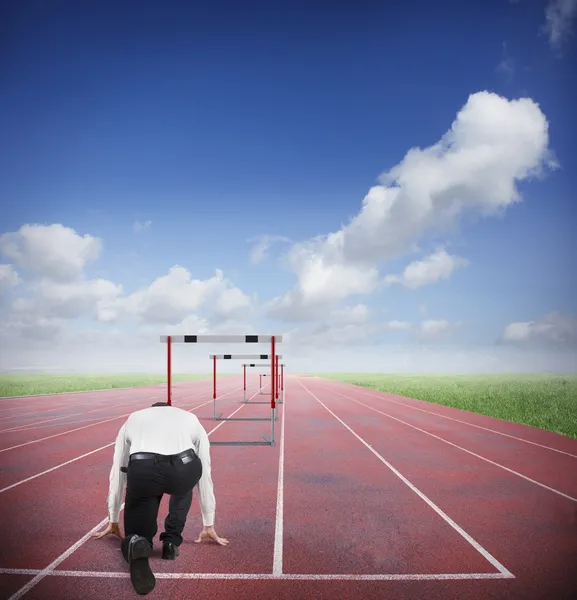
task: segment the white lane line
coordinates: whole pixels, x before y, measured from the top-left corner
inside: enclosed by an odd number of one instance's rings
[[[19,481],[1,489],[0,490],[0,494],[25,483],[63,467],[102,450],[109,447],[114,445],[115,442],[113,442],[74,458],[44,471],[31,476],[25,479]]]
[[[74,432],[109,422],[114,421],[131,414],[131,412],[123,414],[107,419],[88,425],[77,428],[42,438],[33,440],[20,444],[6,448],[0,449],[0,453],[12,450],[36,443],[51,439]],[[191,397],[206,393],[208,392],[205,390],[190,394]],[[152,399],[154,396],[147,399]]]
[[[489,562],[502,574],[512,578],[515,577],[503,565],[456,523],[424,494],[387,461],[361,437],[334,413],[305,386],[298,379],[298,383],[336,419],[348,430],[384,464],[398,477],[415,493],[422,499],[470,544]]]
[[[505,466],[473,452],[443,438],[402,420],[361,402],[355,399],[328,388],[333,393],[353,401],[360,405],[415,429],[463,451],[515,475],[543,488],[553,492],[573,502],[577,502],[577,498],[568,495],[556,489],[546,485]]]
[[[37,585],[42,579],[53,572],[59,564],[60,564],[65,560],[80,547],[108,522],[108,517],[103,520],[84,536],[71,546],[44,569],[42,570],[26,584],[12,595],[8,600],[17,600],[26,594],[31,589]],[[121,509],[124,505],[124,502]]]
[[[108,523],[108,516],[89,532],[69,548],[45,568],[38,573],[35,577],[11,596],[8,600],[17,600],[38,584],[43,579],[47,576],[54,574],[55,568],[92,537],[92,535]],[[210,435],[227,421],[222,421],[206,435]],[[229,416],[232,416],[245,406],[244,403]],[[122,513],[124,506],[124,502],[119,509]],[[232,390],[229,394],[241,389],[237,388],[236,390]],[[212,400],[204,404],[212,403]],[[223,394],[221,398],[227,395]]]
[[[81,419],[77,418],[66,423],[48,423],[35,425],[23,426],[14,430],[18,432],[27,431],[25,432],[41,429],[55,428],[64,426],[69,425],[79,425],[77,424],[92,422],[102,418],[102,415],[93,417]],[[0,433],[4,433],[2,430]]]
[[[40,412],[45,413],[40,416],[47,416],[51,413],[65,408],[80,409],[92,407],[101,407],[114,406],[111,401],[130,398],[137,400],[143,398],[151,398],[156,396],[163,388],[160,386],[147,386],[140,388],[118,388],[119,390],[128,389],[135,392],[127,394],[119,395],[115,394],[105,398],[100,397],[96,399],[85,398],[77,402],[65,401],[57,398],[58,403],[52,402],[35,407],[31,405],[25,404],[26,408],[33,408],[32,412],[15,412],[15,408],[0,409],[0,413],[11,412],[12,414],[0,417],[0,420],[27,418],[34,418]],[[187,391],[191,383],[194,384],[197,382],[182,382],[179,386],[173,384],[173,389],[181,393]],[[204,380],[197,380],[201,383],[198,385],[193,385],[192,389],[200,389],[202,384],[208,383]],[[29,400],[32,397],[22,397]],[[113,390],[100,390],[103,391],[115,391]]]
[[[66,417],[54,416],[50,414],[65,409],[70,408],[86,412],[84,409],[90,408],[92,412],[103,409],[118,406],[134,404],[140,402],[144,399],[155,398],[158,394],[158,390],[154,390],[150,388],[143,388],[145,393],[137,394],[125,394],[121,396],[116,395],[105,398],[99,398],[95,400],[91,400],[87,398],[78,403],[62,402],[61,400],[59,404],[51,403],[47,406],[38,407],[30,412],[21,412],[15,413],[13,408],[0,410],[0,412],[12,411],[13,414],[8,415],[0,418],[0,421],[38,418],[49,417],[61,419]],[[204,389],[203,385],[193,385],[191,391],[196,391]],[[186,390],[182,384],[178,389],[179,393],[186,392]],[[128,402],[115,402],[118,400],[128,400]],[[3,425],[11,425],[8,423],[3,423]],[[206,383],[204,380],[200,383]],[[30,422],[25,425],[31,425]],[[110,403],[114,400],[114,404]]]
[[[0,409],[0,413],[8,412],[12,414],[0,417],[2,421],[10,419],[14,420],[27,418],[42,417],[48,417],[53,412],[68,408],[82,410],[86,408],[116,406],[110,402],[125,399],[131,399],[138,400],[144,398],[151,398],[156,397],[163,388],[160,386],[148,386],[140,388],[125,388],[135,393],[119,395],[115,394],[105,398],[101,397],[94,399],[87,397],[75,402],[56,399],[60,403],[52,402],[35,407],[26,403],[25,407],[33,408],[32,412],[25,412],[17,411],[13,408],[4,409]],[[183,393],[193,390],[204,389],[205,380],[200,380],[198,385],[194,382],[183,382],[178,385],[173,385],[173,390]],[[113,390],[100,390],[103,391],[115,391]],[[43,413],[38,416],[38,412]],[[26,399],[30,397],[22,397]]]
[[[6,448],[0,449],[0,453],[12,450],[36,443],[37,443],[51,439],[74,432],[78,431],[116,420],[129,415],[131,413],[128,413],[121,415],[95,423],[70,430],[56,434],[17,445]]]
[[[0,413],[11,413],[6,415],[0,416],[0,421],[5,421],[9,419],[15,419],[22,418],[20,419],[38,417],[38,412],[49,413],[70,406],[74,408],[88,405],[83,403],[71,405],[67,403],[62,403],[58,404],[54,403],[50,403],[50,408],[46,407],[38,408],[29,412],[14,411],[14,408],[8,409],[0,409]],[[40,416],[46,416],[45,414]]]
[[[84,410],[79,412],[67,414],[62,416],[53,416],[47,419],[42,420],[11,427],[11,428],[0,430],[0,433],[25,430],[33,428],[42,424],[48,423],[77,416],[98,412],[116,408],[123,408],[137,406],[142,402],[154,397],[154,395],[147,397],[143,397],[137,400],[132,400],[128,402],[116,404],[104,405],[98,407],[90,410]],[[61,424],[56,425],[60,426]]]
[[[276,580],[309,581],[412,581],[425,580],[487,580],[510,579],[514,577],[503,573],[450,573],[428,574],[282,574],[278,575],[266,573],[155,573],[156,579],[185,580]],[[130,577],[129,572],[112,572],[61,570],[53,570],[43,576],[62,577],[82,577],[126,579]],[[29,575],[39,574],[44,571],[29,569],[0,569],[0,574]],[[17,597],[13,596],[10,600]]]
[[[35,427],[47,423],[52,423],[52,422],[81,415],[100,410],[106,410],[106,406],[102,408],[96,409],[89,411],[84,411],[68,414],[63,416],[55,417],[54,416],[40,421],[33,421],[33,422],[10,427],[6,429],[0,430],[0,433],[4,433],[23,430]]]
[[[71,409],[82,410],[86,408],[113,406],[111,402],[128,398],[135,399],[145,397],[141,393],[140,397],[134,394],[124,394],[111,396],[107,398],[89,399],[85,399],[80,402],[73,402],[67,401],[51,402],[47,405],[33,407],[35,406],[26,404],[24,408],[32,408],[30,412],[15,411],[14,408],[0,410],[0,412],[11,412],[11,414],[1,417],[0,418],[2,420],[45,417],[54,416],[50,414],[64,409]],[[149,390],[147,393],[157,395],[157,391],[153,392]]]
[[[435,416],[450,420],[487,431],[499,435],[517,440],[529,444],[533,445],[575,458],[577,458],[577,455],[549,446],[541,444],[522,438],[501,432],[496,430],[444,415],[431,411],[407,404],[382,396],[368,392],[362,389],[354,390],[358,392],[378,399],[397,404],[404,407],[434,415]],[[324,386],[329,390],[331,386]],[[382,392],[382,394],[386,394],[386,392]],[[488,415],[480,415],[484,417]]]
[[[279,464],[276,513],[274,546],[273,563],[273,576],[279,576],[282,574],[283,562],[283,509],[284,465],[285,430],[286,412],[286,384],[283,394],[282,415],[279,456]]]
[[[99,451],[114,445],[114,441],[110,443],[60,464],[22,480],[8,486],[0,490],[0,494],[13,488],[51,472],[95,453]],[[195,406],[186,412],[191,412],[208,404],[212,404],[213,400],[211,400],[202,404]],[[242,388],[238,388],[227,393],[223,394],[220,398],[223,398],[232,393],[240,390]]]
[[[146,395],[136,396],[132,395],[118,396],[94,403],[90,403],[85,406],[88,408],[96,405],[96,408],[90,408],[90,410],[82,410],[79,412],[67,414],[63,416],[53,416],[42,421],[37,421],[14,426],[8,429],[0,430],[1,433],[20,430],[44,423],[65,419],[75,416],[88,414],[118,408],[134,407],[157,396],[158,392],[150,393]],[[121,399],[130,399],[125,402],[110,404],[111,399],[115,401]],[[195,394],[209,391],[197,388],[201,386],[195,386]],[[50,409],[49,412],[60,410],[70,405],[63,405],[62,407]],[[23,415],[16,415],[9,418],[21,419]],[[77,409],[82,407],[82,405],[79,405],[70,407]],[[35,413],[30,413],[24,416],[33,417]]]

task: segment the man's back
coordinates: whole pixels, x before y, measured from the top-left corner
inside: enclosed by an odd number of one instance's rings
[[[165,455],[176,454],[193,447],[198,454],[200,441],[206,434],[196,415],[174,406],[157,406],[143,409],[132,413],[127,420],[125,435],[130,447],[130,454],[138,452],[152,452]]]
[[[212,526],[214,522],[215,501],[211,470],[210,446],[208,436],[196,415],[173,406],[159,405],[136,411],[130,415],[120,430],[115,443],[115,451],[110,476],[110,485],[108,501],[110,522],[116,522],[120,511],[121,493],[124,482],[121,477],[121,467],[126,467],[129,461],[129,455],[140,453],[152,453],[164,455],[175,455],[192,448],[200,459],[202,467],[202,474],[198,484],[199,499],[204,526]]]

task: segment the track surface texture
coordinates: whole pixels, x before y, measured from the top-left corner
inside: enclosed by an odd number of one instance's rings
[[[158,540],[151,564],[158,581],[149,598],[211,600],[273,598],[277,600],[399,600],[421,598],[429,600],[568,600],[577,596],[577,441],[550,432],[321,378],[285,376],[285,403],[278,405],[274,446],[211,446],[216,501],[216,531],[231,541],[227,547],[194,541],[202,527],[196,492],[177,561],[161,561]],[[136,598],[116,537],[94,540],[91,535],[106,526],[106,496],[115,435],[129,413],[166,398],[163,385],[144,388],[0,400],[0,538],[0,600],[88,600]],[[173,386],[173,404],[198,414],[212,441],[259,440],[271,435],[271,421],[213,421],[212,381],[201,380]],[[257,375],[249,377],[248,405],[243,402],[242,377],[229,377],[218,382],[217,412],[225,417],[270,417],[270,387],[259,393]],[[165,497],[158,516],[160,534],[169,504]]]

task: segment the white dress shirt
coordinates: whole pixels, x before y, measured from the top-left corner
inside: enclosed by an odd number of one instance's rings
[[[174,406],[156,406],[137,411],[131,414],[120,429],[116,439],[113,462],[109,479],[108,509],[110,522],[118,522],[123,491],[126,483],[126,475],[120,468],[128,466],[129,455],[138,452],[149,452],[167,455],[176,454],[191,448],[195,450],[202,463],[202,475],[197,485],[203,522],[206,527],[214,525],[215,501],[211,472],[210,445],[207,433],[196,415]]]

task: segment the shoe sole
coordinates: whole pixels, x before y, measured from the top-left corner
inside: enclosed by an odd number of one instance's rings
[[[176,560],[176,559],[179,554],[179,552],[177,548],[174,549],[174,555],[171,551],[165,552],[163,549],[162,558],[164,560]]]
[[[141,595],[145,595],[151,592],[155,586],[155,576],[150,568],[148,560],[151,554],[151,548],[146,540],[137,540],[134,544],[131,550],[130,570],[131,582],[136,592]]]

